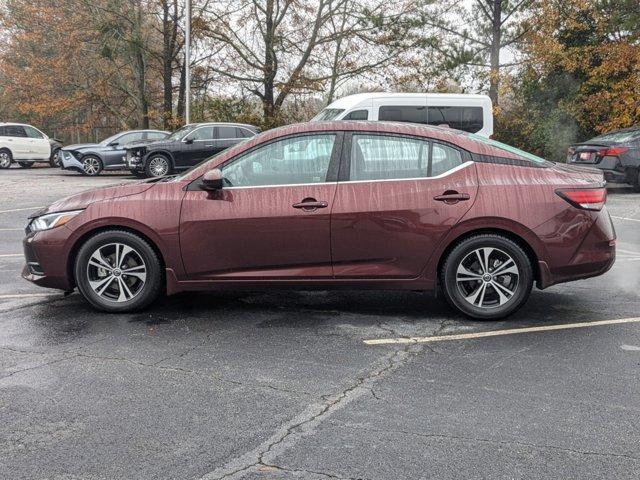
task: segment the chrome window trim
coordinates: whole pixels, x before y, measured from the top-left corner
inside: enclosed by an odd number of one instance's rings
[[[252,186],[223,187],[223,190],[240,189],[271,188],[284,187],[293,187],[315,185],[347,184],[358,183],[369,183],[390,182],[413,181],[436,180],[450,175],[474,164],[474,161],[466,161],[460,165],[437,176],[389,179],[363,180],[346,181],[326,182],[303,183],[295,184],[264,185]]]
[[[475,163],[472,161],[465,161],[465,162],[441,174],[436,176],[426,177],[421,177],[386,179],[364,180],[352,180],[342,181],[339,183],[366,183],[383,182],[387,182],[410,181],[427,180],[431,180],[443,178],[452,174],[453,173],[468,167],[469,166]]]

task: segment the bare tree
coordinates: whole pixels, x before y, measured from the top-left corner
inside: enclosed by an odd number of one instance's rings
[[[274,124],[284,102],[291,93],[324,91],[328,81],[331,98],[334,94],[339,80],[361,74],[391,60],[400,48],[406,48],[407,33],[412,25],[410,13],[416,10],[411,8],[419,0],[402,0],[397,2],[342,0],[249,0],[242,2],[225,0],[204,8],[203,12],[210,20],[202,34],[214,45],[221,45],[221,51],[211,62],[211,70],[221,77],[234,82],[260,99],[266,124]],[[357,41],[362,46],[358,52]]]

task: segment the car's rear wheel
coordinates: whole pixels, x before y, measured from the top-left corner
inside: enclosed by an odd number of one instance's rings
[[[525,252],[518,244],[503,236],[495,234],[480,234],[466,239],[457,244],[451,251],[444,262],[440,274],[441,282],[445,296],[451,305],[468,316],[479,319],[499,319],[511,314],[520,308],[527,300],[530,294],[533,282],[533,272],[531,263]]]
[[[21,168],[30,168],[34,166],[33,162],[23,162],[19,161],[18,163]]]
[[[82,158],[82,166],[84,175],[93,176],[99,175],[103,168],[102,162],[97,156],[91,155],[87,155]]]
[[[13,161],[11,152],[6,149],[2,149],[4,150],[0,150],[0,169],[6,169],[10,168],[12,161]]]
[[[148,160],[145,169],[145,175],[148,177],[160,177],[166,175],[170,173],[171,167],[170,161],[166,156],[162,155],[152,155]]]
[[[115,230],[98,233],[83,244],[76,257],[74,270],[75,280],[80,292],[87,301],[96,308],[109,312],[126,312],[139,310],[149,305],[158,297],[162,289],[162,271],[160,259],[155,251],[147,241],[136,234],[126,231]]]

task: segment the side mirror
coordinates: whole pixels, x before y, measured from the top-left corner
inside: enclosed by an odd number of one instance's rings
[[[202,178],[201,189],[209,191],[214,191],[223,189],[223,178],[222,173],[220,169],[214,169],[205,173]]]
[[[109,142],[109,146],[113,147],[117,147],[119,144],[119,142],[115,141],[110,143]]]
[[[192,138],[186,138],[185,141],[186,144],[192,144],[194,141],[194,139]]]

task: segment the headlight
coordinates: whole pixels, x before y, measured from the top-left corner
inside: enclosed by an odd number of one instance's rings
[[[51,229],[65,224],[83,211],[84,210],[77,210],[73,211],[69,211],[47,214],[32,219],[29,224],[29,228],[32,232],[36,232]]]

